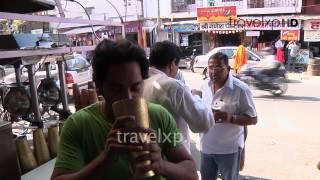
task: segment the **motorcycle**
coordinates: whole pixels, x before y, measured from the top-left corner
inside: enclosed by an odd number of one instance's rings
[[[238,78],[249,85],[259,90],[268,91],[275,96],[280,96],[287,92],[288,87],[286,73],[285,67],[281,64],[280,64],[274,68],[267,69],[254,67],[255,66],[244,65],[241,70],[239,74]]]

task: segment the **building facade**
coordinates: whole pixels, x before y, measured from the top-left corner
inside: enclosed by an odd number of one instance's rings
[[[143,42],[142,39],[142,21],[141,21],[143,13],[142,10],[142,0],[78,0],[85,8],[89,15],[91,19],[98,20],[103,20],[117,22],[124,22],[125,26],[125,31],[128,39],[133,42],[141,46]],[[68,34],[73,38],[79,39],[79,41],[85,41],[82,39],[94,39],[91,29],[89,25],[77,24],[64,24],[52,23],[52,29],[59,29],[59,32],[66,32],[68,29]],[[71,18],[79,18],[86,19],[88,18],[83,8],[81,8],[78,4],[68,1],[61,1],[61,7],[66,17]],[[98,32],[96,32],[101,38],[122,39],[122,32],[121,27],[106,26],[105,28],[98,27],[94,28]],[[59,12],[57,8],[49,13],[52,15],[59,16]],[[69,31],[73,29],[79,29],[77,30]]]
[[[181,46],[183,50],[189,47],[189,49],[197,49],[199,53],[204,54],[214,47],[220,46],[244,44],[248,46],[254,42],[258,43],[256,48],[262,48],[281,36],[282,31],[300,31],[302,20],[298,20],[298,25],[293,27],[290,23],[294,15],[301,14],[302,10],[302,0],[170,0],[161,0],[158,7],[158,0],[143,1],[144,13],[145,18],[153,19],[160,28],[159,36],[159,40],[170,40]],[[236,26],[237,21],[231,25],[229,21],[221,22],[211,22],[199,23],[197,20],[197,8],[227,7],[232,6],[236,8],[236,15],[242,26]],[[160,17],[161,23],[155,20]],[[261,22],[260,24],[253,21]],[[229,41],[225,41],[226,37]],[[263,24],[263,22],[268,24]]]

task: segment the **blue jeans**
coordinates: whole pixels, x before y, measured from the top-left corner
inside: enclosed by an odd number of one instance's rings
[[[239,147],[239,151],[235,153],[229,154],[207,154],[201,153],[201,168],[200,166],[201,178],[203,180],[216,180],[218,175],[218,172],[221,173],[222,177],[223,180],[238,180],[239,178],[240,158],[241,153],[241,149]]]

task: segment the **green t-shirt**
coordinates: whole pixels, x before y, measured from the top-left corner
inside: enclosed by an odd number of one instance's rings
[[[60,139],[58,154],[55,167],[69,169],[77,171],[96,158],[104,149],[107,136],[112,127],[112,125],[101,111],[97,102],[75,113],[67,119],[63,127]],[[160,105],[149,103],[148,107],[150,123],[150,127],[155,130],[158,138],[157,141],[163,153],[165,149],[177,146],[182,140],[180,136],[178,136],[178,130],[175,121],[169,112]],[[114,164],[104,171],[100,179],[129,179],[131,176],[130,164],[127,156],[123,155],[122,154]],[[154,177],[151,179],[162,179],[159,177]]]

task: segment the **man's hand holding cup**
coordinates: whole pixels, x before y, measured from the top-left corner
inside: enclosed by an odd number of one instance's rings
[[[218,101],[213,104],[212,109],[214,114],[214,118],[216,123],[225,123],[230,122],[232,117],[229,113],[223,111],[225,111],[225,103],[222,101]]]

